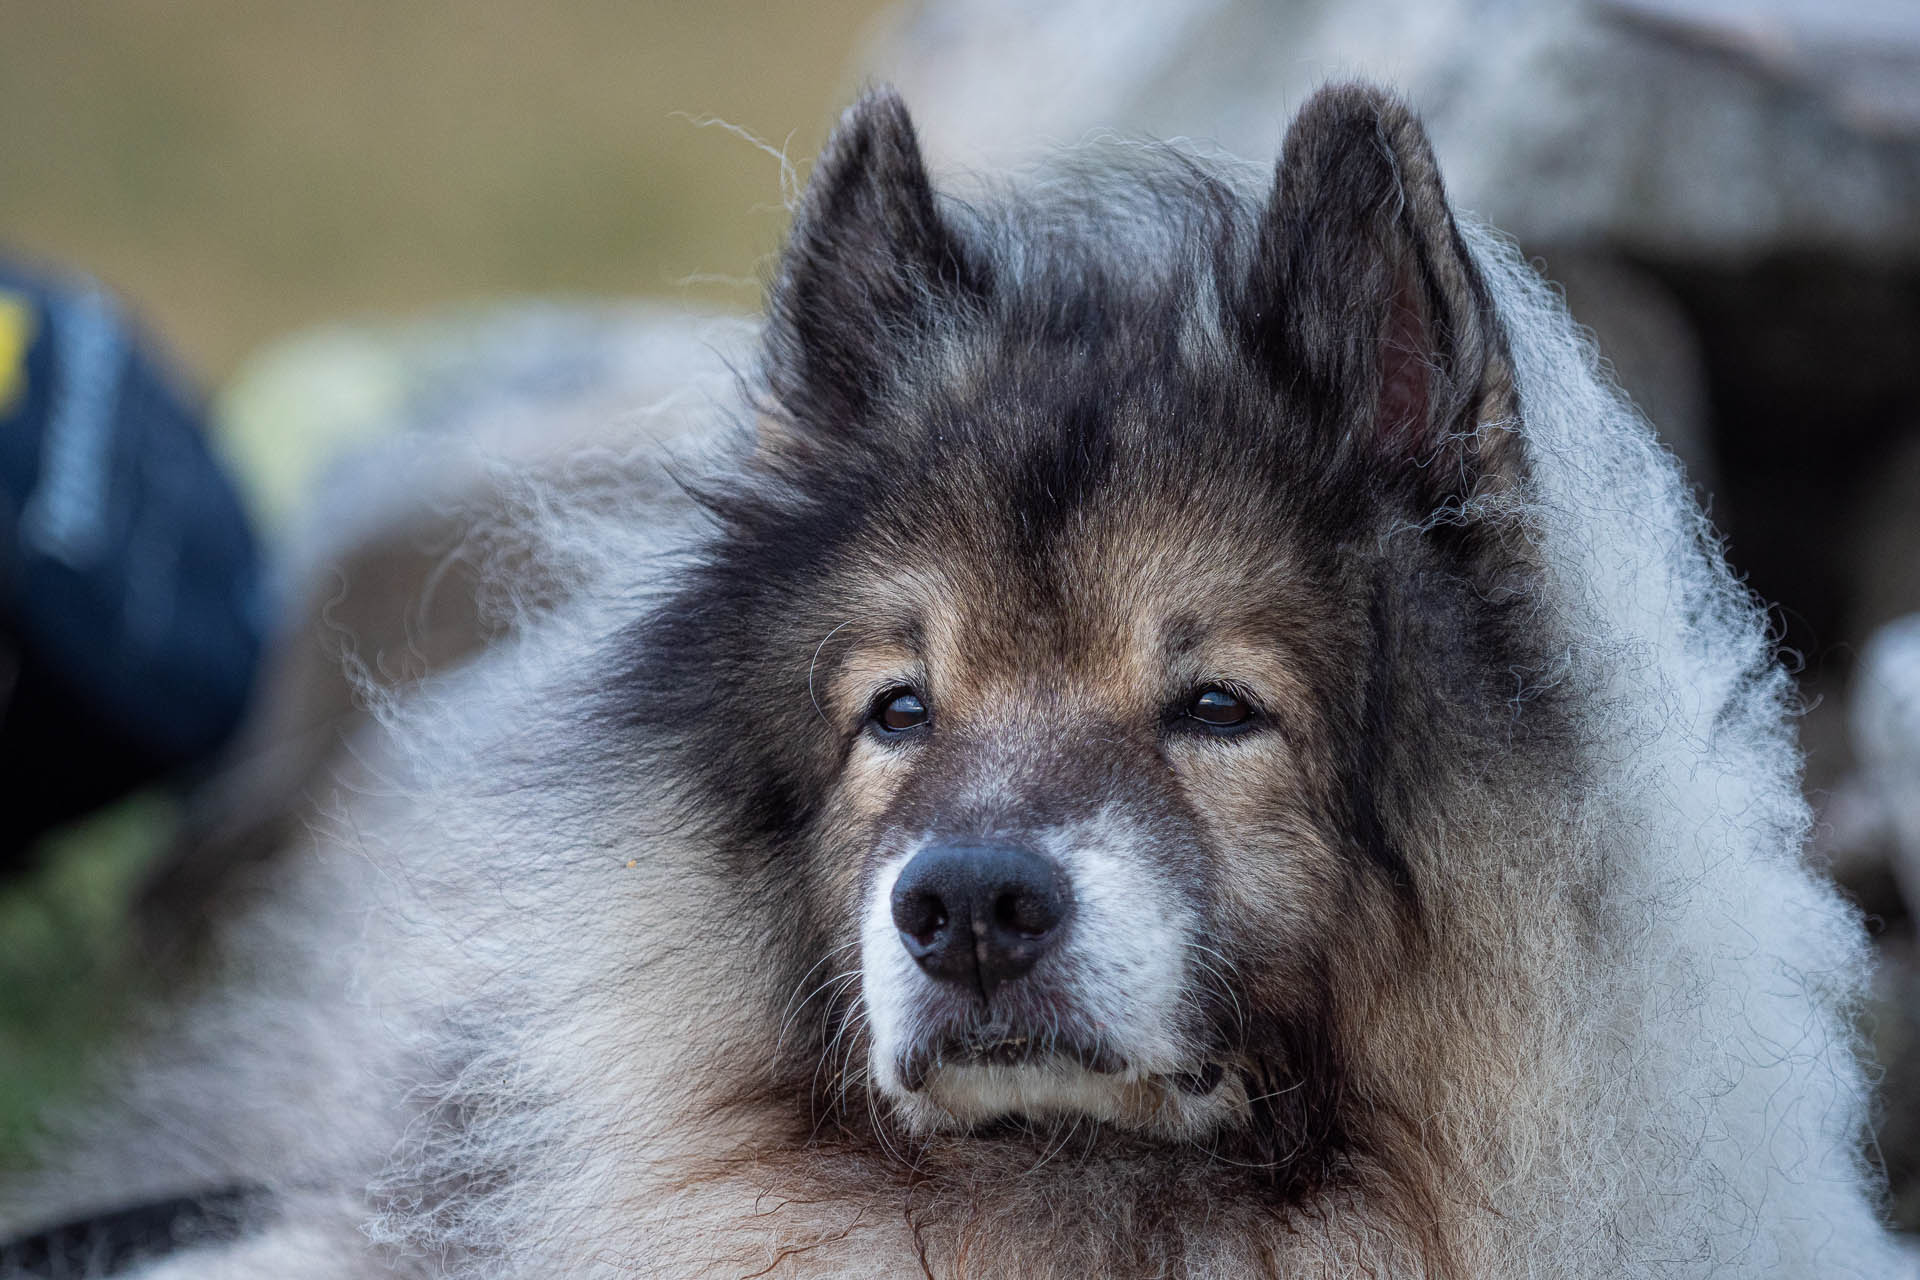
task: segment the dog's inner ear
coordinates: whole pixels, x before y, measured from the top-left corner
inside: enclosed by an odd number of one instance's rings
[[[1381,335],[1379,361],[1379,389],[1374,421],[1376,439],[1389,456],[1411,454],[1425,447],[1431,417],[1430,384],[1437,371],[1430,332],[1412,282],[1402,277],[1395,282]]]
[[[988,275],[943,216],[928,177],[910,118],[898,95],[884,87],[865,96],[846,112],[816,164],[796,217],[773,289],[768,334],[768,363],[782,421],[777,430],[805,435],[854,430],[871,418],[875,407],[986,295]]]
[[[1234,326],[1276,385],[1305,397],[1317,428],[1337,450],[1357,450],[1413,487],[1420,500],[1440,505],[1519,481],[1525,466],[1514,420],[1518,408],[1503,332],[1488,293],[1453,220],[1428,140],[1416,119],[1401,102],[1370,86],[1344,85],[1323,89],[1304,106],[1289,130],[1245,286],[1232,302]]]

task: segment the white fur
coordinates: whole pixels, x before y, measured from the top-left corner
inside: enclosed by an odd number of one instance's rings
[[[913,997],[920,984],[928,981],[903,947],[891,913],[891,894],[900,874],[924,844],[920,843],[885,862],[878,870],[863,918],[859,961],[863,1003],[870,1027],[869,1069],[875,1086],[904,1101],[913,1097],[901,1082],[898,1066],[902,1045],[913,1033]]]

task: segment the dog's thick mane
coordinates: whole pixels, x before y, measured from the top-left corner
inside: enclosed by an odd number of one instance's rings
[[[1801,860],[1808,822],[1789,725],[1790,694],[1759,608],[1729,571],[1674,462],[1600,368],[1589,342],[1511,244],[1471,224],[1462,229],[1506,332],[1532,473],[1526,490],[1498,498],[1545,570],[1529,608],[1553,661],[1512,675],[1515,705],[1550,696],[1565,709],[1574,766],[1545,791],[1495,779],[1484,794],[1532,803],[1477,812],[1449,837],[1514,870],[1458,886],[1435,977],[1378,1046],[1384,1060],[1424,1067],[1423,1110],[1388,1117],[1321,1182],[1287,1203],[1262,1199],[1262,1179],[1197,1147],[1147,1153],[1085,1127],[1064,1130],[1014,1178],[967,1137],[898,1149],[844,1044],[830,1044],[799,1095],[781,1039],[797,1000],[846,998],[849,959],[826,957],[799,992],[775,983],[792,959],[756,930],[792,889],[776,875],[716,871],[717,831],[674,741],[639,741],[605,686],[633,632],[712,537],[710,518],[646,461],[614,461],[570,495],[531,492],[525,534],[570,575],[570,601],[473,669],[392,708],[332,819],[226,938],[225,961],[250,981],[193,1004],[182,1026],[153,1035],[117,1113],[101,1185],[258,1181],[279,1187],[293,1244],[268,1269],[370,1233],[401,1275],[893,1275],[917,1262],[931,1274],[1888,1275],[1893,1264],[1860,1152],[1869,1098],[1849,1028],[1868,962],[1858,920]],[[1210,341],[1220,280],[1241,266],[1267,176],[1164,144],[1096,144],[1040,180],[947,203],[956,232],[1001,281],[1103,280],[1115,305],[1159,306]],[[784,501],[752,461],[771,374],[750,373],[713,411],[723,442],[689,440],[678,464],[703,492]]]

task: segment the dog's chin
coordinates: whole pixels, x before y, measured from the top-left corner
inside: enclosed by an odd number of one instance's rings
[[[1064,1122],[1089,1121],[1154,1139],[1189,1140],[1245,1121],[1250,1103],[1241,1074],[1214,1063],[1196,1064],[1190,1071],[1144,1073],[1098,1061],[1090,1064],[1065,1055],[1009,1062],[981,1056],[964,1061],[943,1063],[915,1073],[917,1088],[907,1089],[895,1072],[885,1088],[899,1117],[913,1133],[984,1134],[1011,1122],[1022,1127],[1053,1128]]]

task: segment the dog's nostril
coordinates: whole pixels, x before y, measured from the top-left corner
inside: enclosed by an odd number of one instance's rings
[[[892,916],[906,950],[931,977],[989,996],[999,984],[1024,976],[1057,941],[1073,901],[1064,875],[1052,862],[1029,850],[999,842],[929,845],[906,865],[895,884],[891,900]]]
[[[915,939],[923,946],[933,946],[948,924],[948,918],[944,912],[937,912],[920,928],[913,931]]]
[[[926,893],[910,893],[905,895],[896,895],[893,911],[894,922],[902,934],[910,937],[922,947],[929,947],[935,944],[940,933],[948,925],[948,916],[943,902],[937,896]]]
[[[1027,939],[1039,938],[1058,924],[1058,912],[1049,898],[1019,893],[1005,893],[996,899],[994,907],[994,923],[1001,929],[1016,933]]]

